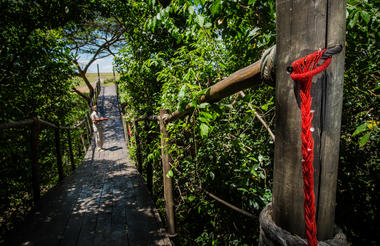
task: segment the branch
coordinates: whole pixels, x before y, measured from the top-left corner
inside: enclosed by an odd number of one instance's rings
[[[90,102],[90,98],[85,95],[78,90],[74,87],[72,88],[74,92],[75,92],[80,96],[84,98],[87,102]]]
[[[273,140],[274,142],[275,140],[275,136],[268,125],[267,124],[259,114],[254,109],[251,103],[248,103],[248,107],[254,112],[254,114],[264,126],[266,128]],[[245,93],[241,91],[240,90],[240,95],[243,97],[245,97]]]

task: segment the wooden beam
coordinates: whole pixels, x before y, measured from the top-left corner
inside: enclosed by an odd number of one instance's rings
[[[0,129],[14,128],[17,127],[23,127],[27,125],[33,124],[33,119],[27,119],[23,120],[14,122],[4,123],[0,124]]]
[[[168,149],[168,134],[166,130],[166,125],[163,117],[167,114],[168,110],[160,109],[160,118],[159,125],[160,123],[161,143],[161,151],[163,171],[164,194],[166,206],[166,213],[168,229],[168,233],[173,236],[175,235],[175,222],[174,203],[173,194],[172,181],[172,177],[167,177],[167,173],[168,173],[170,169]]]
[[[301,121],[299,89],[297,83],[292,80],[286,69],[293,61],[312,53],[316,50],[337,44],[344,44],[344,39],[340,38],[330,39],[331,34],[335,20],[330,18],[334,15],[341,16],[345,14],[344,1],[307,1],[283,0],[276,3],[277,27],[276,100],[277,119],[275,131],[276,135],[274,165],[273,204],[273,219],[277,225],[292,233],[305,237],[305,232],[301,154]],[[339,79],[343,78],[343,70],[332,69],[329,73],[324,72],[314,77],[311,91],[312,99],[312,109],[314,113],[312,124],[315,130],[313,134],[314,142],[314,189],[316,197],[318,225],[317,230],[323,230],[327,228],[328,232],[318,233],[318,240],[324,240],[331,237],[334,218],[324,219],[327,214],[334,215],[330,213],[321,214],[319,210],[319,201],[330,199],[327,210],[335,210],[335,187],[331,185],[332,181],[325,175],[330,175],[336,183],[336,174],[331,171],[336,170],[337,158],[333,158],[328,165],[333,167],[327,167],[330,173],[326,173],[326,160],[338,155],[339,137],[340,116],[342,93],[341,82],[333,82],[331,74],[335,74]],[[344,24],[338,23],[338,36],[344,37]],[[327,191],[321,182],[327,178],[329,186],[333,190]],[[327,138],[333,133],[335,144]],[[330,119],[331,123],[326,122],[328,115]],[[330,86],[334,83],[338,83],[339,86]],[[337,62],[334,56],[332,62]],[[329,105],[326,98],[330,98]],[[336,97],[332,102],[331,97]],[[326,127],[330,130],[326,133]],[[337,67],[342,68],[342,64]]]

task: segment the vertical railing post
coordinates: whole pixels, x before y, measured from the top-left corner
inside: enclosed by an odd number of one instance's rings
[[[67,129],[68,140],[69,150],[70,159],[72,168],[72,170],[75,170],[76,167],[75,166],[74,156],[73,153],[72,144],[71,133],[70,129]]]
[[[113,82],[116,83],[115,70],[113,66]]]
[[[129,141],[129,137],[126,126],[126,122],[124,118],[122,112],[121,114],[121,118],[123,129],[125,139],[126,143],[126,146],[128,146]]]
[[[173,195],[172,182],[172,178],[167,176],[170,169],[168,149],[168,134],[166,130],[166,125],[163,117],[167,114],[168,110],[160,109],[160,119],[159,119],[161,138],[161,151],[163,171],[164,194],[166,206],[166,213],[168,229],[168,233],[173,236],[175,236],[175,221],[174,204]]]
[[[97,64],[97,69],[98,81],[100,81],[100,77],[99,64]]]
[[[37,118],[33,118],[34,122],[31,126],[31,156],[32,178],[32,187],[34,204],[37,205],[40,198],[40,168],[38,160],[38,149],[40,130],[40,123]]]
[[[136,152],[137,164],[137,168],[140,174],[142,174],[142,165],[140,145],[138,129],[138,125],[136,120],[133,120],[134,130],[134,134],[136,145]]]
[[[126,138],[127,144],[128,147],[130,143],[130,136],[131,138],[130,130],[130,126],[129,121],[126,121],[125,125],[126,123],[127,140]]]
[[[153,180],[153,176],[152,161],[148,161],[146,170],[147,184],[148,190],[152,193]],[[151,135],[147,132],[149,132],[150,128],[149,126],[149,122],[147,121],[143,122],[145,123],[144,127],[144,131],[148,133],[148,134],[147,139],[147,140],[149,144],[152,140],[152,138]]]
[[[88,112],[87,112],[85,117],[86,121],[86,125],[87,135],[88,145],[91,146],[92,133],[93,131],[90,117]]]
[[[62,160],[61,146],[60,141],[60,129],[58,124],[57,123],[57,128],[55,128],[55,142],[56,150],[57,166],[59,178],[59,181],[62,181],[64,176]]]
[[[80,138],[83,148],[84,153],[86,153],[87,148],[85,142],[85,141],[82,130],[83,130],[83,124],[81,124],[80,127],[81,127],[80,134]],[[84,121],[83,123],[85,123]]]

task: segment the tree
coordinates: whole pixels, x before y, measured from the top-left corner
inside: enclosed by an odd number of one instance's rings
[[[69,45],[74,57],[73,61],[77,70],[76,75],[82,78],[86,84],[89,90],[89,94],[88,96],[73,87],[74,91],[87,101],[89,105],[94,94],[94,89],[90,82],[86,76],[88,69],[96,60],[104,58],[111,55],[114,56],[114,52],[121,46],[124,40],[123,34],[124,30],[122,28],[114,18],[108,18],[100,16],[93,20],[86,20],[65,30],[65,37],[68,41],[70,45]],[[86,54],[92,56],[87,63],[83,67],[79,63],[80,56]]]

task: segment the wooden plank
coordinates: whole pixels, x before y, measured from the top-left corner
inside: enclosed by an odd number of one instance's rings
[[[331,63],[327,71],[327,78],[324,96],[324,101],[325,109],[323,113],[323,130],[321,138],[322,143],[321,148],[321,168],[317,223],[317,235],[319,239],[324,240],[332,237],[335,216],[336,186],[338,172],[339,150],[340,131],[341,123],[343,96],[344,72],[344,59],[345,55],[343,50],[340,54],[334,55]],[[344,46],[345,41],[346,13],[346,1],[342,0],[336,0],[332,1],[328,1],[327,30],[327,47],[331,47],[337,44],[341,44]]]
[[[161,155],[163,172],[164,194],[166,206],[167,225],[169,234],[175,236],[175,223],[174,202],[173,197],[172,178],[168,177],[167,178],[167,174],[170,169],[168,149],[168,134],[166,130],[166,125],[164,119],[164,115],[166,115],[168,111],[161,108],[160,113],[160,119],[159,124],[160,122],[161,144]]]
[[[325,40],[326,36],[326,15],[327,8],[326,1],[312,1],[284,0],[276,2],[277,28],[276,101],[277,118],[276,123],[276,135],[274,165],[273,206],[273,218],[276,224],[289,231],[303,237],[305,232],[303,197],[303,187],[301,161],[301,143],[300,134],[301,120],[299,107],[300,103],[297,86],[285,69],[295,60],[326,46]],[[315,142],[314,166],[315,170],[315,191],[318,191],[320,166],[319,157],[321,126],[319,118],[321,111],[321,101],[322,75],[316,75],[313,80],[312,99],[313,97],[312,109],[315,110],[314,118],[312,123],[315,129],[313,135]]]

